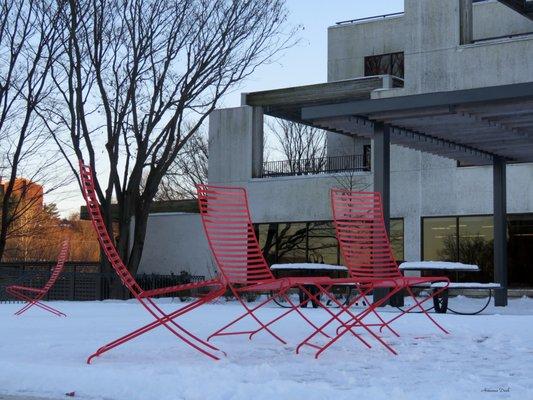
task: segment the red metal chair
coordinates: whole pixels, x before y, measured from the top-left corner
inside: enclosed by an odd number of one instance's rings
[[[29,309],[34,305],[57,316],[65,316],[67,315],[48,305],[41,302],[41,301],[53,286],[62,272],[69,253],[69,241],[67,239],[63,241],[56,265],[53,269],[49,279],[45,285],[41,288],[37,288],[17,285],[11,285],[6,288],[6,292],[14,297],[27,302],[25,306],[16,312],[15,315],[20,315]],[[34,297],[30,296],[34,293]]]
[[[198,200],[203,225],[209,245],[223,280],[235,297],[245,309],[244,313],[209,336],[208,340],[216,336],[238,335],[247,334],[250,339],[257,333],[264,330],[280,342],[286,344],[285,340],[268,327],[292,312],[296,312],[315,330],[329,337],[304,315],[299,308],[300,304],[296,304],[291,301],[287,293],[291,288],[305,289],[303,285],[331,284],[332,280],[328,277],[297,277],[276,279],[270,270],[260,248],[250,216],[246,191],[242,188],[236,187],[226,187],[207,185],[197,185]],[[290,305],[286,312],[267,322],[262,322],[255,312],[262,307],[272,301],[274,297],[283,297]],[[258,325],[258,329],[241,331],[228,331],[226,330],[247,316],[251,317]],[[266,299],[250,308],[242,298],[243,294],[247,292],[267,293]],[[308,292],[310,300],[316,297]]]
[[[82,191],[93,226],[97,233],[100,244],[112,266],[124,285],[130,292],[153,317],[156,320],[103,346],[88,358],[87,363],[90,363],[92,359],[157,327],[163,326],[184,342],[208,357],[216,360],[220,359],[214,352],[223,352],[216,347],[199,338],[175,322],[174,319],[201,306],[221,296],[225,291],[225,287],[219,278],[204,281],[195,283],[183,284],[151,290],[143,290],[129,271],[119,255],[110,237],[103,220],[99,204],[97,200],[92,170],[80,160],[79,162]],[[196,288],[212,288],[209,292],[191,303],[171,313],[165,313],[154,301],[152,297],[189,290]]]
[[[417,308],[444,333],[448,333],[421,305],[433,297],[438,295],[448,287],[449,279],[443,276],[437,277],[404,277],[401,273],[393,254],[384,222],[382,203],[380,193],[368,192],[354,192],[341,189],[332,189],[331,195],[333,214],[337,236],[345,263],[349,270],[350,276],[355,281],[360,294],[339,312],[339,315],[345,312],[350,315],[350,319],[337,329],[337,335],[327,345],[322,347],[317,356],[351,329],[360,326],[379,326],[381,330],[386,327],[398,336],[397,332],[392,329],[390,324],[413,309]],[[377,312],[377,308],[401,290],[405,290],[414,299],[414,304],[388,321],[384,321],[381,315]],[[434,282],[444,282],[443,288],[421,301],[417,299],[412,289],[414,286]],[[372,304],[367,297],[369,293],[378,288],[386,288],[391,290],[383,298]],[[369,307],[357,316],[348,310],[357,301],[363,297]],[[362,319],[372,313],[377,316],[380,322],[375,324],[365,324]],[[380,340],[392,353],[397,354],[391,347]],[[312,336],[300,344],[307,345]],[[330,319],[322,328],[334,321]]]

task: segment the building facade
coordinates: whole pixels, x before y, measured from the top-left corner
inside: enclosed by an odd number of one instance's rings
[[[533,21],[495,0],[473,2],[466,0],[405,0],[405,11],[399,14],[342,23],[328,28],[328,82],[346,93],[350,93],[350,85],[361,77],[378,76],[378,85],[371,92],[372,100],[533,82]],[[244,94],[242,107],[215,110],[210,117],[209,136],[209,183],[247,187],[252,214],[268,262],[311,262],[342,263],[331,222],[329,188],[348,187],[358,190],[374,190],[374,162],[367,152],[376,145],[364,133],[369,128],[362,123],[355,133],[344,134],[337,129],[327,134],[327,165],[336,165],[341,159],[346,167],[327,168],[319,173],[315,171],[301,172],[297,175],[273,173],[263,161],[263,137],[264,115],[273,110],[254,104],[255,94]],[[482,267],[482,274],[472,278],[479,281],[493,281],[493,172],[491,166],[470,166],[452,159],[392,144],[390,152],[390,196],[391,236],[396,256],[399,260],[444,260],[476,263]],[[533,247],[533,163],[512,163],[507,166],[507,254],[509,287],[533,287],[533,258],[529,256]],[[183,255],[183,266],[192,271],[208,271],[211,267],[194,265]],[[146,248],[165,244],[149,237]],[[205,242],[199,241],[198,252],[206,255]],[[522,125],[527,128],[533,123],[525,117]],[[174,225],[169,231],[185,229]],[[264,91],[262,99],[271,95]]]

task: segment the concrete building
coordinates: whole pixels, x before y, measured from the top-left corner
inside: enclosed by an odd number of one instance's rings
[[[328,29],[328,83],[307,86],[244,94],[242,107],[215,110],[209,118],[209,183],[247,187],[253,219],[258,225],[259,238],[269,261],[310,261],[332,263],[342,263],[332,229],[329,192],[330,187],[349,185],[355,189],[383,191],[390,200],[390,230],[397,258],[408,261],[442,259],[474,262],[482,266],[481,275],[460,277],[480,281],[496,280],[509,287],[533,287],[533,158],[533,24],[529,2],[453,0],[406,0],[404,13],[338,23]],[[336,166],[293,176],[289,173],[272,172],[271,165],[263,163],[263,128],[265,115],[297,121],[328,129],[326,166]],[[197,253],[180,252],[183,268],[208,274],[211,262],[199,227],[198,216],[172,216],[177,221],[167,228],[166,236],[198,234]],[[159,247],[170,245],[149,230],[146,255],[153,257]],[[146,271],[151,267],[143,261]]]

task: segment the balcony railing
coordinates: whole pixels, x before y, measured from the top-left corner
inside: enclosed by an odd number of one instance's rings
[[[351,24],[366,21],[376,20],[399,16],[404,15],[404,12],[395,12],[397,13],[392,13],[386,14],[367,17],[355,19],[336,22],[336,25],[340,25]]]
[[[370,160],[366,157],[362,155],[350,155],[346,156],[342,156],[295,160],[289,160],[264,162],[261,177],[278,177],[285,176],[308,175],[332,173],[337,173],[347,171],[370,171]]]

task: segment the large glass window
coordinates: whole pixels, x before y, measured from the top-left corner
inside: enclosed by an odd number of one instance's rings
[[[338,253],[338,243],[336,237],[335,230],[331,222],[314,222],[309,224],[308,239],[308,258],[309,262],[331,264],[339,264]]]
[[[307,262],[307,223],[284,223],[278,225],[277,250],[277,263],[290,263]]]
[[[329,220],[304,223],[299,222],[287,223],[274,223],[258,224],[256,228],[259,242],[268,264],[307,262],[333,264],[343,264],[333,223]],[[391,244],[396,260],[404,260],[404,230],[403,219],[391,219],[390,231]]]
[[[404,223],[403,219],[390,219],[390,241],[394,256],[397,261],[404,261]]]
[[[423,260],[459,261],[465,263],[478,265],[481,270],[479,274],[467,273],[456,274],[457,279],[467,281],[494,281],[493,222],[493,216],[461,216],[459,217],[433,217],[423,218],[422,226],[423,243],[422,252]],[[533,247],[533,214],[518,214],[516,215],[508,215],[508,242],[507,246],[508,260],[508,284],[512,287],[533,287],[533,259],[530,252]]]
[[[273,223],[274,224],[257,224],[257,232],[259,244],[263,252],[265,258],[269,264],[274,264],[277,258],[277,251],[276,247],[277,241],[277,224]]]
[[[423,259],[431,261],[433,260],[452,261],[457,260],[457,219],[454,217],[446,218],[437,218],[423,218]]]
[[[533,287],[533,230],[533,214],[524,214],[520,215],[510,215],[508,218],[508,233],[509,237],[508,252],[508,275],[509,285],[517,287]]]
[[[492,216],[473,216],[471,217],[458,217],[458,224],[459,239],[458,244],[458,260],[464,263],[478,265],[481,270],[481,276],[490,281],[494,280],[493,272],[494,268],[493,255],[493,220]],[[473,274],[468,274],[471,277],[474,278]],[[479,276],[474,280],[479,280]],[[465,277],[468,275],[463,273]]]

